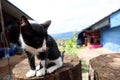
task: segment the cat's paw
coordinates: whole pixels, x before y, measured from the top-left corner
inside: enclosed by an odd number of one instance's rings
[[[49,68],[47,69],[47,73],[51,73],[55,71],[57,69],[54,67]]]
[[[35,70],[29,70],[26,74],[26,76],[27,78],[35,76],[36,72]]]
[[[40,65],[39,64],[36,68],[36,70],[39,70],[40,69]]]
[[[45,75],[45,68],[41,68],[43,69],[38,70],[36,74],[36,76],[41,76]]]

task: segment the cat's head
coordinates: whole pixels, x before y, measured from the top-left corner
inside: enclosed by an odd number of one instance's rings
[[[20,27],[30,27],[37,32],[40,33],[43,31],[45,33],[47,33],[48,27],[50,26],[51,22],[51,20],[48,20],[43,23],[40,24],[36,22],[30,22],[25,16],[21,16],[20,21]]]

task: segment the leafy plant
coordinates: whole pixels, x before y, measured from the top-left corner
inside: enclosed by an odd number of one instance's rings
[[[82,71],[83,73],[88,72],[88,66],[86,60],[82,59],[81,58],[82,67]]]
[[[75,56],[77,56],[77,54],[76,54],[78,49],[80,48],[77,46],[76,45],[77,34],[74,34],[72,38],[70,39],[65,39],[67,40],[62,39],[61,41],[57,41],[57,42],[59,46],[60,51],[65,51],[66,54],[71,54]]]
[[[58,46],[60,50],[61,51],[65,51],[66,54],[70,54],[74,56],[77,56],[76,52],[77,54],[77,52],[80,48],[80,46],[77,46],[76,43],[77,38],[77,34],[74,34],[72,38],[70,39],[63,40],[63,39],[61,40],[57,40]],[[85,60],[81,59],[82,67],[82,72],[88,72],[88,67]]]

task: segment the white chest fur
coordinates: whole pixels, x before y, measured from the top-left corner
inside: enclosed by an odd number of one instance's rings
[[[23,39],[22,34],[20,34],[19,39],[21,42],[21,44],[22,48],[31,53],[36,54],[39,52],[45,52],[47,47],[46,46],[46,40],[44,39],[42,46],[43,47],[37,48],[37,49],[26,44],[25,43]]]

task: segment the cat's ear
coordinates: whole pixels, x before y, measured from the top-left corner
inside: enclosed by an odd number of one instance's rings
[[[49,26],[50,26],[51,22],[51,20],[49,20],[41,24],[44,26],[45,31],[47,31]]]
[[[22,15],[20,19],[20,24],[27,23],[25,24],[30,24],[28,20],[25,16]]]

